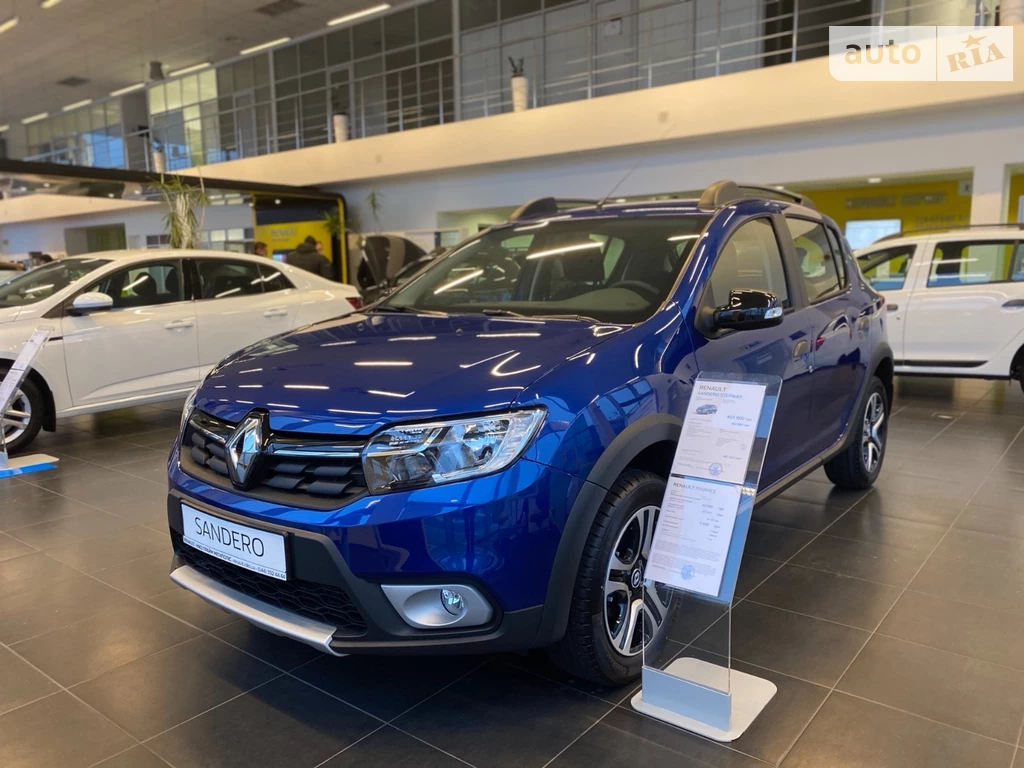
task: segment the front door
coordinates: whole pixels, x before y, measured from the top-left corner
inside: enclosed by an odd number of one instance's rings
[[[720,251],[701,301],[700,317],[716,307],[727,305],[730,291],[738,289],[758,289],[774,293],[785,309],[783,325],[759,330],[705,332],[709,339],[695,353],[701,372],[777,375],[783,380],[772,433],[761,476],[761,488],[767,487],[796,469],[812,457],[806,437],[810,405],[810,367],[811,347],[806,311],[794,305],[778,239],[771,218],[759,217],[740,224]]]
[[[936,241],[927,273],[922,269],[918,275],[918,283],[910,299],[904,338],[906,364],[922,367],[972,368],[981,366],[992,360],[1018,337],[1024,327],[1024,243],[1013,240]]]
[[[79,316],[65,315],[61,321],[68,378],[74,407],[186,390],[198,383],[198,351],[196,317],[193,302],[186,300],[182,263],[180,259],[156,259],[151,262],[125,267],[100,279],[85,290],[105,293],[113,299],[112,310]]]
[[[864,278],[885,298],[888,339],[898,365],[904,358],[904,341],[905,321],[913,287],[912,282],[908,277],[917,252],[922,247],[914,244],[905,244],[871,252],[857,258]]]

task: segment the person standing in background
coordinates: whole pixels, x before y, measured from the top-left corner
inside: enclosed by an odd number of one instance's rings
[[[317,249],[317,241],[311,236],[307,236],[303,242],[294,250],[287,255],[286,260],[288,264],[321,276],[327,279],[333,279],[333,266]]]
[[[254,254],[258,256],[264,257],[268,257],[267,247],[267,243],[260,241],[256,241],[254,247]]]

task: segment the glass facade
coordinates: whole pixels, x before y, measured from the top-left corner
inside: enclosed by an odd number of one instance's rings
[[[28,154],[36,159],[52,162],[110,168],[119,168],[125,166],[125,156],[121,117],[120,100],[113,99],[103,102],[98,102],[70,111],[61,113],[25,126]]]
[[[348,138],[354,139],[512,111],[511,60],[523,64],[529,105],[538,107],[780,64],[826,53],[823,41],[831,24],[881,22],[883,16],[860,0],[805,7],[782,0],[490,0],[431,0],[342,27],[330,28],[282,46],[149,86],[137,109],[114,99],[27,125],[27,159],[153,170],[153,150],[162,151],[168,170],[320,145],[335,140],[335,116],[344,114]],[[970,23],[969,13],[952,0],[926,0],[915,5],[917,23]],[[906,6],[893,2],[883,11],[886,23],[903,23]]]

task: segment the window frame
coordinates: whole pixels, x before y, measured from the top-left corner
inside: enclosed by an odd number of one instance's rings
[[[218,256],[192,258],[188,260],[192,265],[192,289],[193,301],[198,302],[231,300],[248,297],[261,296],[267,294],[260,269],[262,265],[243,259]],[[218,261],[233,264],[242,264],[252,266],[260,277],[260,289],[258,293],[241,293],[228,296],[204,298],[202,294],[202,279],[199,267],[200,262],[216,262]],[[283,276],[287,278],[283,271],[279,270]]]
[[[829,227],[825,220],[820,220],[804,215],[783,213],[782,217],[789,242],[792,246],[792,250],[797,269],[800,275],[801,289],[808,306],[815,306],[848,293],[851,289],[851,284],[848,279],[844,279],[848,273],[844,262],[841,274],[838,265],[835,269],[839,287],[812,299],[808,291],[807,279],[803,272],[796,249],[795,239],[786,221],[792,219],[804,221],[821,227],[825,233],[825,240],[832,252],[832,244],[829,238]],[[838,264],[837,256],[833,251],[832,256],[834,264]],[[841,261],[843,257],[842,250],[838,256]]]
[[[145,268],[155,265],[177,262],[181,281],[180,294],[182,298],[177,301],[133,307],[112,307],[102,313],[132,311],[140,309],[156,307],[171,307],[192,302],[193,285],[192,276],[189,272],[187,265],[188,260],[179,256],[171,258],[155,258],[139,263],[123,265],[117,264],[115,259],[112,265],[113,268],[89,282],[66,299],[63,303],[62,316],[67,317],[78,317],[82,315],[75,314],[73,308],[74,299],[83,294],[89,292],[89,288],[115,275],[119,272]]]
[[[923,287],[927,289],[964,288],[1006,284],[1024,284],[1024,280],[1012,280],[1012,271],[1003,279],[981,282],[938,284],[932,283],[935,266],[943,262],[935,258],[942,244],[962,244],[961,253],[970,246],[1001,245],[1012,245],[1009,267],[1011,271],[1019,250],[1024,249],[1024,238],[1001,237],[990,239],[942,240],[935,238],[931,244],[931,252]]]
[[[907,290],[916,255],[921,243],[912,242],[907,244],[890,246],[865,254],[861,257],[855,259],[857,268],[861,275],[862,279],[876,291],[888,291]],[[878,288],[864,272],[860,265],[860,258],[876,257],[882,254],[906,251],[907,261],[906,273],[903,277],[903,284],[898,288]],[[873,269],[878,266],[900,256],[900,252],[896,254],[873,264],[869,269]]]
[[[285,272],[277,266],[275,262],[268,260],[267,264],[260,263],[256,265],[261,277],[262,292],[264,295],[277,293],[288,290],[292,290],[296,287],[294,283]],[[264,271],[277,273],[284,282],[284,286],[270,291],[267,290],[268,281],[268,277],[264,275]]]
[[[717,307],[708,305],[707,300],[711,287],[711,279],[718,264],[722,250],[742,227],[754,221],[766,220],[774,235],[783,271],[783,279],[786,285],[787,295],[787,302],[783,307],[783,314],[787,315],[803,307],[806,302],[806,295],[802,285],[800,294],[793,291],[793,281],[790,275],[792,264],[787,249],[787,244],[781,240],[777,214],[770,212],[746,217],[734,226],[723,240],[703,286],[697,308],[697,325],[702,334],[713,339],[732,333],[732,329],[716,329],[713,323],[713,314]],[[790,236],[790,248],[792,242]]]

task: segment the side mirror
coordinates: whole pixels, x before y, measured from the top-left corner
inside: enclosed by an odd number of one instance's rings
[[[82,315],[113,309],[113,300],[109,295],[98,292],[89,292],[78,295],[72,303],[72,310],[71,314],[78,315]]]
[[[783,320],[783,310],[776,296],[770,292],[752,289],[731,290],[729,297],[729,305],[717,308],[714,312],[714,322],[716,327],[720,329],[749,330],[772,327],[781,324]]]

